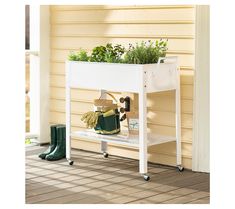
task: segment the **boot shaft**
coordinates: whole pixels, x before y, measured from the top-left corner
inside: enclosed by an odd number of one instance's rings
[[[56,127],[57,141],[57,145],[65,145],[66,135],[66,129],[64,125],[62,126],[60,126]]]
[[[51,146],[56,146],[57,141],[56,130],[57,125],[51,125],[50,129],[51,139]]]
[[[51,125],[50,130],[51,128],[51,144],[52,146],[56,146],[57,144],[57,128],[62,127],[63,128],[64,127],[65,129],[65,125],[61,124],[56,124],[58,125]]]

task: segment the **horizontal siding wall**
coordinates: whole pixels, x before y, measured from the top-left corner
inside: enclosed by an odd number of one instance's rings
[[[192,152],[192,134],[193,100],[194,50],[194,20],[194,7],[189,5],[165,6],[84,6],[51,6],[51,61],[50,84],[51,95],[50,106],[50,123],[65,123],[65,61],[70,51],[76,51],[82,48],[90,52],[92,48],[98,45],[104,45],[108,43],[121,44],[128,47],[129,42],[133,44],[140,41],[155,40],[161,38],[167,38],[169,46],[167,56],[178,56],[181,72],[182,142],[182,147],[183,163],[185,167],[191,169]],[[147,103],[148,109],[148,131],[152,133],[175,135],[175,108],[174,92],[165,92],[149,94]],[[92,109],[92,101],[99,96],[99,91],[80,89],[72,89],[71,96],[72,101],[71,105],[72,109],[72,130],[77,130],[85,127],[80,118],[83,113]],[[176,151],[174,142],[155,146],[149,147],[149,161],[154,162],[171,165],[175,165],[176,161],[175,155]],[[111,144],[108,151],[111,154],[138,159],[138,150],[126,146],[122,146]],[[93,141],[81,138],[74,138],[72,141],[72,147],[95,151],[100,151],[100,144]],[[124,95],[130,95],[134,100],[133,104],[136,108],[138,101],[138,95],[119,92],[114,95],[118,98]]]

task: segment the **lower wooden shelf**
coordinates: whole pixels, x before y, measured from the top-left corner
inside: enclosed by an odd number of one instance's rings
[[[137,135],[130,135],[127,131],[123,131],[118,134],[112,135],[103,135],[95,133],[95,131],[88,129],[87,130],[81,131],[76,131],[71,133],[70,136],[76,138],[80,137],[90,139],[90,140],[103,141],[113,143],[135,147],[139,147],[139,136]],[[158,144],[167,143],[167,142],[176,141],[176,137],[161,135],[152,134],[148,134],[148,136],[147,145],[150,146]]]

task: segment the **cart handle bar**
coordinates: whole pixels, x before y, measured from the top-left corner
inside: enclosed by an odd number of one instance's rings
[[[176,56],[172,56],[168,57],[160,57],[158,60],[157,64],[161,64],[159,63],[163,60],[171,60],[173,64],[174,63],[177,63],[178,61],[178,57]]]

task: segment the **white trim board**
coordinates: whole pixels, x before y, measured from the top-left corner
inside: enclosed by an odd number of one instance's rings
[[[50,9],[48,5],[41,5],[40,8],[40,78],[40,130],[40,134],[39,143],[41,144],[46,143],[50,141],[50,133],[49,114],[49,109],[50,105],[49,100],[49,87],[50,59]]]
[[[36,137],[41,145],[50,141],[50,135],[49,112],[49,83],[50,61],[50,11],[49,6],[37,6],[30,7],[30,14],[31,24],[35,25],[30,30],[30,34],[34,36],[30,40],[30,50],[26,52],[30,53],[30,90],[29,94],[30,98],[30,133],[26,133],[25,137]]]
[[[210,76],[209,70],[210,66],[210,29],[209,10],[209,6],[203,5],[196,5],[195,32],[195,64],[194,87],[194,97],[193,130],[193,139],[192,162],[192,171],[210,172],[210,95],[209,91],[210,81],[209,75]]]

